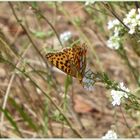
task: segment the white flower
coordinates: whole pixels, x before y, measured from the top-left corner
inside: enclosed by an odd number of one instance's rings
[[[120,45],[120,37],[115,36],[111,36],[107,42],[107,46],[112,49],[117,49],[115,50],[119,49]]]
[[[135,18],[134,17],[131,21],[131,26],[133,27],[137,26],[138,20]]]
[[[82,80],[82,81],[83,86],[86,90],[91,91],[95,88],[93,86],[95,82],[94,79],[94,75],[92,71],[91,70],[87,70],[89,71],[85,72],[85,74]]]
[[[67,32],[62,32],[64,33],[60,34],[60,39],[62,42],[63,43],[67,41],[72,37],[72,33],[69,31],[65,31]]]
[[[114,25],[119,25],[120,23],[121,22],[117,19],[113,20],[113,22]]]
[[[127,92],[131,92],[130,91],[129,89],[125,87],[123,82],[120,82],[119,87],[120,88],[125,91]]]
[[[115,27],[114,32],[114,36],[117,37],[119,36],[119,31],[120,31],[118,27]]]
[[[137,26],[140,26],[140,9],[138,9],[138,13],[136,13],[136,9],[132,9],[126,16],[127,17],[123,19],[124,24],[129,27],[129,32],[127,33],[132,34],[134,34],[139,27]]]
[[[37,93],[40,94],[41,94],[41,90],[38,88],[36,88]]]
[[[112,21],[112,20],[108,22],[108,29],[112,29],[114,26],[113,22]]]
[[[136,9],[132,9],[126,16],[132,18],[130,17],[134,17],[136,14]]]
[[[111,93],[111,95],[113,99],[112,104],[113,106],[118,105],[120,105],[121,101],[122,96],[123,97],[128,98],[128,94],[126,92],[129,92],[130,90],[124,86],[123,82],[121,82],[118,87],[119,88],[122,90],[126,91],[125,92],[121,91],[112,90]]]
[[[131,18],[124,18],[123,21],[125,25],[127,25],[131,22]]]
[[[87,5],[95,3],[95,0],[89,0],[85,2],[86,7]]]
[[[115,26],[120,24],[119,20],[117,19],[113,20],[110,20],[108,23],[108,29],[111,29]]]
[[[117,139],[117,135],[113,130],[109,130],[105,135],[105,136],[102,137],[102,139]]]
[[[135,32],[135,28],[130,28],[129,32],[127,33],[131,34],[134,34]]]

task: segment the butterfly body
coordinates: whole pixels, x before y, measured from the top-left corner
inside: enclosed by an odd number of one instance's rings
[[[66,48],[59,52],[53,53],[48,53],[46,56],[47,60],[53,65],[67,74],[77,78],[78,78],[80,82],[81,81],[84,75],[85,70],[86,66],[86,54],[87,50],[85,44],[81,45],[83,46],[79,45],[76,45],[71,48]]]

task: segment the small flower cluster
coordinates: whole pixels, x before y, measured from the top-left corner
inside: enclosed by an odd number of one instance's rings
[[[108,29],[111,29],[120,24],[119,20],[117,19],[113,20],[108,22]]]
[[[105,136],[102,137],[102,139],[117,139],[117,135],[113,130],[109,130],[105,135]]]
[[[123,27],[122,26],[119,20],[115,19],[116,20],[109,21],[108,24],[108,29],[113,30],[114,29],[113,35],[110,37],[107,43],[108,47],[112,49],[119,49],[121,42],[120,33]]]
[[[90,70],[87,71],[87,73],[86,71],[82,81],[83,86],[86,90],[91,91],[93,90],[93,86],[95,82],[93,78],[94,78],[94,75],[92,71]]]
[[[60,34],[60,39],[62,42],[63,43],[67,41],[72,37],[72,33],[69,31],[67,31]]]
[[[107,44],[109,48],[117,50],[117,48],[118,50],[120,46],[120,42],[121,40],[119,36],[115,37],[117,36],[111,36],[108,41]]]
[[[124,98],[128,98],[128,96],[127,92],[130,92],[130,90],[124,86],[123,82],[121,82],[118,86],[118,88],[122,90],[123,91],[118,90],[120,91],[116,90],[113,90],[111,91],[111,95],[113,99],[112,104],[113,106],[118,105],[120,105],[121,101],[121,98],[126,97]]]
[[[137,31],[135,30],[139,30],[140,32],[140,8],[138,8],[138,12],[137,13],[136,9],[132,9],[126,16],[127,17],[123,19],[124,24],[129,28],[129,34],[133,34]]]
[[[123,35],[126,33],[126,28],[122,25],[118,19],[114,19],[116,20],[112,20],[108,22],[108,28],[109,30],[113,30],[113,34],[109,39],[107,42],[107,46],[112,49],[116,49],[116,50],[120,48]],[[136,12],[136,9],[132,9],[127,15],[126,13],[126,17],[123,19],[123,23],[129,28],[129,32],[127,33],[132,34],[133,34],[137,31],[140,31],[140,7]]]

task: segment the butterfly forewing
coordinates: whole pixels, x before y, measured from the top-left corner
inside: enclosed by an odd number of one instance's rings
[[[46,55],[47,59],[50,63],[58,68],[64,72],[68,74],[70,74],[70,66],[68,58],[65,53],[61,52],[57,53],[49,53]]]
[[[46,56],[47,60],[52,64],[64,72],[70,75],[79,79],[80,80],[82,79],[85,71],[86,65],[86,47],[84,45],[82,46],[75,45],[74,47],[70,48],[66,48],[59,52],[53,53],[48,53]]]

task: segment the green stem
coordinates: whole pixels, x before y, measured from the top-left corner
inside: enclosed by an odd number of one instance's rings
[[[122,47],[121,46],[122,54],[119,50],[119,53],[121,56],[123,58],[130,69],[130,70],[134,77],[138,85],[140,86],[139,79],[139,74],[137,70],[136,72],[136,70],[131,64],[127,56],[125,49]]]

